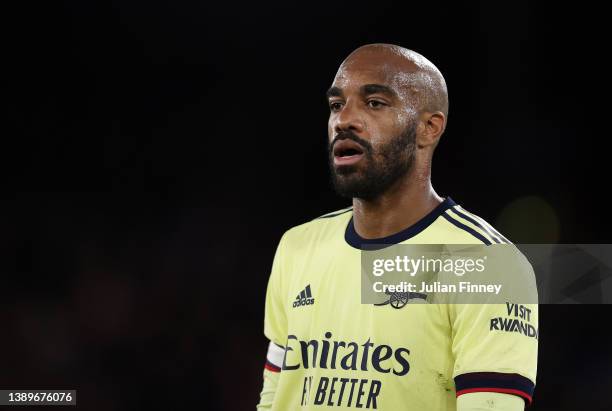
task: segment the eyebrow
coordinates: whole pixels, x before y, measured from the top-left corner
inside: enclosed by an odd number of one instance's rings
[[[377,94],[377,93],[386,95],[392,98],[396,97],[398,95],[389,87],[384,85],[378,84],[367,84],[361,87],[361,93],[364,95]]]
[[[384,85],[378,84],[367,84],[360,87],[360,93],[363,95],[367,95],[379,93],[387,96],[393,98],[397,97],[397,94],[389,87]],[[341,88],[333,86],[327,90],[326,95],[328,99],[332,97],[343,97],[343,92]]]
[[[333,86],[329,88],[326,93],[326,96],[328,99],[332,97],[341,97],[343,94],[342,90],[338,87]]]

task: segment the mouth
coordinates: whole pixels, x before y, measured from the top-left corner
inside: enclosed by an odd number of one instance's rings
[[[357,163],[363,158],[365,153],[363,147],[357,143],[351,140],[346,139],[338,141],[335,145],[333,149],[334,165],[337,166],[352,165]]]

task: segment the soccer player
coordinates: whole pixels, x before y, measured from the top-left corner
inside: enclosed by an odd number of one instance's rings
[[[504,244],[509,241],[485,221],[434,191],[430,179],[433,153],[447,124],[448,102],[446,83],[438,69],[422,55],[395,45],[373,44],[358,48],[343,61],[327,94],[330,111],[328,123],[329,160],[333,184],[338,194],[352,199],[352,207],[324,215],[287,231],[281,239],[275,255],[266,296],[264,333],[270,341],[264,372],[264,384],[257,410],[377,409],[382,410],[522,410],[531,400],[535,384],[537,357],[537,333],[520,332],[527,329],[537,330],[537,304],[407,304],[403,307],[361,303],[361,249],[369,244]]]

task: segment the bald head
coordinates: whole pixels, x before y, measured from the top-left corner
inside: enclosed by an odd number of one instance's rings
[[[390,86],[398,90],[400,97],[407,101],[412,101],[418,111],[436,112],[441,111],[446,118],[448,114],[448,99],[446,83],[442,75],[435,65],[419,53],[396,45],[379,43],[365,45],[355,50],[343,61],[336,75],[336,80],[343,77],[351,70],[371,70],[379,73],[388,81]]]
[[[339,193],[345,196],[367,200],[375,199],[386,192],[413,187],[420,187],[426,190],[430,183],[431,166],[434,151],[445,129],[448,106],[446,84],[439,70],[422,55],[395,45],[383,44],[371,44],[359,48],[350,54],[342,63],[327,94],[329,108],[328,131],[330,162],[334,186]]]

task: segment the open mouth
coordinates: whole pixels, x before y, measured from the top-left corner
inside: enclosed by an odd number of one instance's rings
[[[353,164],[359,161],[364,155],[364,150],[361,145],[351,140],[341,140],[336,143],[333,148],[334,162],[335,165],[348,165]]]

